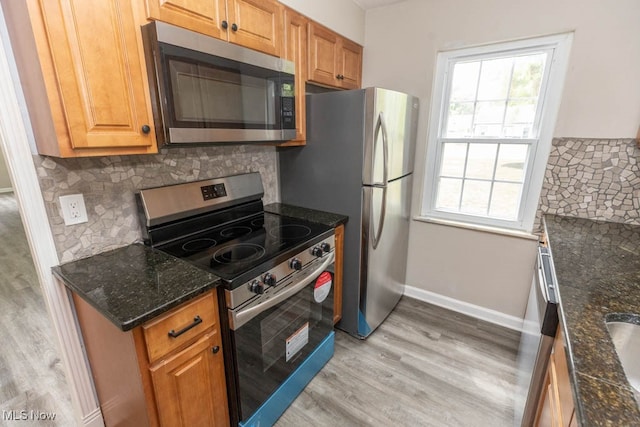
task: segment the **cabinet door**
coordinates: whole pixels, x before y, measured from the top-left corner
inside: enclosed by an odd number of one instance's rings
[[[201,338],[191,346],[169,358],[161,361],[150,368],[158,413],[161,426],[182,427],[229,426],[229,420],[225,381],[223,355],[219,331],[214,330]]]
[[[339,225],[335,230],[335,254],[334,277],[334,316],[333,320],[335,325],[341,318],[342,314],[342,299],[343,277],[343,267],[344,245],[344,225]]]
[[[227,0],[227,15],[229,24],[228,41],[276,56],[280,56],[283,23],[282,6],[276,0]]]
[[[349,40],[343,39],[339,53],[339,62],[338,66],[340,85],[342,88],[349,89],[358,89],[361,85],[362,52],[361,46]]]
[[[305,93],[305,85],[307,73],[307,31],[308,19],[289,8],[284,9],[284,35],[283,54],[284,58],[295,63],[295,83],[296,123],[296,138],[292,141],[281,145],[303,145],[306,138],[306,116]]]
[[[227,39],[227,32],[223,27],[222,22],[226,20],[226,0],[146,0],[148,18],[165,22],[184,28],[225,40]]]
[[[564,335],[562,328],[558,328],[557,335],[554,342],[553,357],[556,375],[558,394],[560,405],[559,407],[563,422],[564,427],[570,426],[574,413],[574,408],[573,393],[571,387],[564,343]]]
[[[332,86],[339,86],[339,80],[337,79],[338,71],[338,35],[323,27],[311,22],[309,26],[308,72],[308,77],[309,81]]]
[[[125,1],[98,0],[89,2],[85,0],[31,0],[29,6],[33,24],[39,53],[43,62],[45,84],[49,94],[52,87],[57,86],[59,99],[49,99],[62,157],[80,155],[74,149],[140,148],[131,153],[157,152],[148,92],[148,87],[138,26],[132,9],[134,5]],[[120,154],[116,151],[105,150],[88,153],[83,155]],[[47,72],[47,60],[51,60],[55,75]]]

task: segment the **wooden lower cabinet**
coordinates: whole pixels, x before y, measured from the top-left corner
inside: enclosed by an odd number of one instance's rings
[[[77,295],[72,294],[105,425],[130,427],[157,426],[175,427],[188,426],[229,426],[229,414],[223,352],[216,292],[212,290],[128,332],[123,332]],[[162,340],[170,332],[174,332],[176,344],[161,348]],[[196,317],[202,319],[195,325],[187,329]],[[164,334],[155,334],[158,329],[163,329]]]
[[[164,426],[191,426],[195,427],[224,426],[229,424],[229,419],[226,399],[221,399],[218,390],[225,390],[224,367],[219,361],[222,357],[219,333],[214,331],[205,335],[192,345],[150,368],[160,423]]]
[[[577,422],[566,357],[562,328],[559,328],[554,341],[553,351],[550,358],[545,381],[536,419],[535,426],[542,427],[577,427]]]
[[[344,225],[340,225],[335,228],[335,253],[334,276],[334,319],[333,317],[334,324],[341,320],[342,314],[342,299],[343,277],[343,267],[344,245]]]

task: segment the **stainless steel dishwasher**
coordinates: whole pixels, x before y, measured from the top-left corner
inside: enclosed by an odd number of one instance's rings
[[[537,406],[541,395],[550,356],[559,321],[558,316],[558,301],[557,284],[550,248],[539,246],[536,267],[527,305],[518,355],[518,378],[514,412],[514,426],[531,427],[535,420]]]

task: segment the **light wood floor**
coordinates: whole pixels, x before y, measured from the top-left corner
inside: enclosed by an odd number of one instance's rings
[[[396,308],[382,325],[364,342],[337,331],[335,355],[277,422],[277,427],[302,426],[430,426],[438,427],[461,426],[496,427],[513,425],[513,397],[516,381],[516,359],[519,341],[519,333],[484,322],[412,299],[403,297]]]
[[[74,422],[69,394],[49,318],[44,302],[15,199],[12,193],[0,194],[0,426],[74,426]],[[31,420],[31,411],[57,414],[54,421],[39,421]],[[28,420],[8,420],[8,414],[13,410],[16,418],[22,417],[25,410]]]

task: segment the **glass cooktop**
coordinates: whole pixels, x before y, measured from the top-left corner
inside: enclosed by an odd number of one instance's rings
[[[227,281],[242,281],[250,279],[244,277],[247,273],[258,274],[265,271],[326,237],[332,231],[329,226],[265,212],[262,212],[254,216],[207,230],[158,247],[157,248],[172,255],[189,261],[212,272]],[[255,272],[258,268],[263,271]]]

